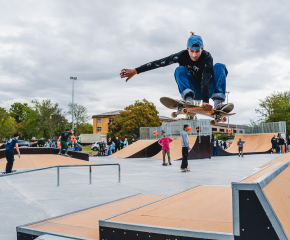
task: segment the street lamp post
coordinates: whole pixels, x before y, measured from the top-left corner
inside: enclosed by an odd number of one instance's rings
[[[227,105],[228,103],[228,94],[231,92],[226,91],[227,97]],[[228,118],[228,130],[229,128],[229,116]],[[228,133],[228,136],[230,136],[230,133]]]
[[[70,78],[72,81],[72,131],[74,131],[74,81],[77,80],[77,77],[70,77]]]

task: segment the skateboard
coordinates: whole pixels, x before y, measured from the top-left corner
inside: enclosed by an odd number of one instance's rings
[[[180,101],[167,97],[162,97],[161,99],[160,97],[160,102],[166,107],[170,109],[174,109],[178,110],[170,115],[174,118],[181,114],[186,114],[191,116],[195,116],[197,114],[208,116],[215,119],[210,121],[210,123],[213,127],[217,122],[226,122],[227,120],[227,116],[235,115],[235,113],[227,113],[223,111],[219,110],[217,110],[205,111],[203,107],[198,106],[191,104],[186,104]]]
[[[17,170],[12,170],[12,172],[11,173],[7,173],[10,174],[17,172]],[[0,172],[3,174],[7,174],[6,172]]]

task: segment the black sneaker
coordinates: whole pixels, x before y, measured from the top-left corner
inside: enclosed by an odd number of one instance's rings
[[[217,110],[223,111],[227,113],[231,112],[234,108],[234,104],[230,103],[226,104],[222,103],[220,103],[216,105],[214,109]]]
[[[172,165],[170,161],[169,165]]]

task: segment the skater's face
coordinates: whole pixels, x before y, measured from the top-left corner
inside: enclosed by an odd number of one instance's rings
[[[188,49],[189,54],[192,61],[197,61],[201,55],[202,51],[201,49]]]
[[[162,134],[164,138],[166,137],[166,133],[164,133]]]

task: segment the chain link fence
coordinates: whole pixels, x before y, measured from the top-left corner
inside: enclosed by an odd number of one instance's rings
[[[262,123],[258,125],[252,125],[254,126],[246,125],[240,126],[242,125],[237,126],[236,131],[237,134],[255,134],[272,133],[276,133],[276,134],[280,133],[285,134],[286,132],[286,122],[284,121],[279,121],[281,122]]]
[[[166,122],[162,123],[162,126],[158,127],[141,127],[140,130],[140,138],[141,140],[152,139],[159,139],[163,136],[161,136],[161,131],[163,130],[165,131],[167,136],[170,137],[174,137],[181,136],[181,132],[183,131],[183,127],[186,123],[190,128],[191,126],[191,132],[188,133],[189,136],[196,135],[211,135],[212,133],[212,129],[210,124],[210,120],[204,119],[206,120],[187,120],[172,122]],[[157,131],[157,136],[154,136],[154,131]],[[197,127],[199,130],[199,132],[197,132]]]

